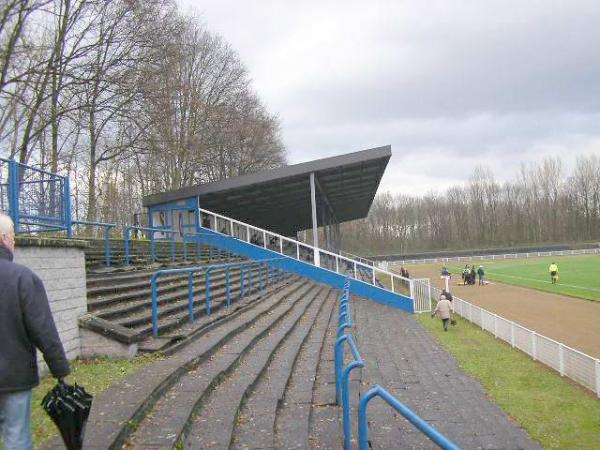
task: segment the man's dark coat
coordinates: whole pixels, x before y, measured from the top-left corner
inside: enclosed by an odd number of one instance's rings
[[[46,293],[42,282],[37,275],[27,268],[12,262],[13,256],[11,252],[0,245],[0,392],[14,392],[30,389],[39,383],[35,348],[39,348],[54,377],[61,378],[69,374],[69,365],[51,313]]]

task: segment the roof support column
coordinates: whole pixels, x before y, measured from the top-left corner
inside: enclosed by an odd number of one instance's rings
[[[320,267],[320,256],[319,252],[318,231],[317,208],[316,195],[315,176],[314,172],[310,172],[310,177],[311,200],[312,222],[312,228],[314,252],[314,262],[317,267]]]

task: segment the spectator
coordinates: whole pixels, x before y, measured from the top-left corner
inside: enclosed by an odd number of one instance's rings
[[[463,270],[462,273],[463,285],[467,285],[469,280],[470,273],[470,269],[468,263]]]
[[[556,284],[558,280],[559,276],[558,275],[558,267],[553,261],[549,267],[549,271],[551,278],[551,282],[552,284]]]
[[[44,287],[39,277],[27,268],[12,262],[14,249],[14,226],[10,217],[0,214],[0,284],[2,294],[0,298],[0,374],[0,441],[3,435],[6,449],[17,450],[28,450],[32,449],[31,426],[31,404],[32,388],[39,384],[36,352],[36,348],[40,349],[53,376],[60,380],[71,372],[52,316]]]
[[[445,289],[442,289],[442,292],[440,296],[440,301],[442,296],[446,296],[444,297],[451,302],[453,301],[453,297],[451,293]]]
[[[484,269],[482,265],[480,265],[477,271],[478,276],[479,280],[479,286],[484,285],[485,281],[484,279],[485,273]]]
[[[436,316],[442,320],[444,332],[448,330],[448,325],[451,319],[453,311],[454,312],[452,304],[446,297],[446,296],[442,294],[437,304],[435,309],[432,313],[432,317]]]

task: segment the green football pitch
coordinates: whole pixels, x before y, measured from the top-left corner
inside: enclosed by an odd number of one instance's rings
[[[496,260],[472,261],[467,264],[484,265],[487,280],[526,287],[600,302],[600,255],[582,255],[580,256],[562,256],[507,260]],[[548,269],[551,262],[555,262],[559,269],[559,283],[552,285]],[[448,263],[447,268],[456,276],[460,276],[466,262],[460,263]]]

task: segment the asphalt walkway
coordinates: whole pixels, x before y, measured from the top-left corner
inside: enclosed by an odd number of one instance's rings
[[[480,383],[464,373],[453,356],[439,346],[430,334],[417,323],[412,316],[402,311],[354,297],[353,306],[355,320],[352,330],[365,365],[360,378],[360,389],[364,394],[373,384],[380,384],[421,417],[458,445],[465,449],[541,449],[540,445],[531,439],[523,429],[488,399]],[[380,399],[374,399],[369,405],[369,429],[372,449],[412,448],[416,449],[438,448]],[[352,388],[359,389],[357,381]],[[356,421],[356,409],[352,415]]]

